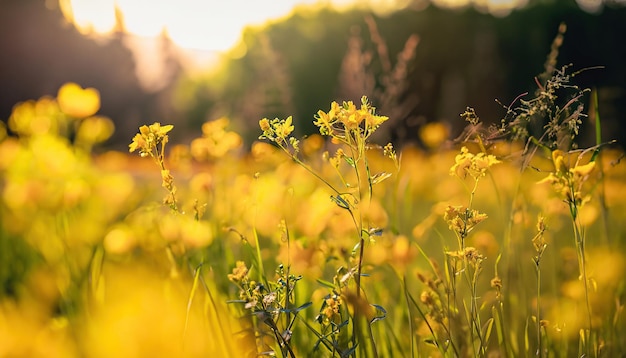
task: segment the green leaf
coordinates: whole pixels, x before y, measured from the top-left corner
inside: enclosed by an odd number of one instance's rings
[[[323,286],[333,289],[335,288],[334,284],[328,281],[321,279],[318,278],[316,281]]]
[[[183,332],[183,337],[184,335],[185,337],[188,326],[189,319],[189,315],[191,308],[192,303],[199,284],[199,282],[201,271],[202,265],[201,265],[196,268],[194,275],[194,278],[191,291],[190,292],[188,300],[186,312],[185,316],[185,320]]]
[[[338,196],[331,195],[330,197],[333,202],[335,202],[335,204],[341,208],[348,210],[350,210],[350,204],[344,199],[341,196],[337,195]]]
[[[375,307],[378,311],[382,313],[383,314],[379,316],[375,316],[370,322],[370,324],[372,324],[377,321],[382,320],[386,318],[387,311],[382,306],[375,304],[371,304],[371,306]]]
[[[502,347],[504,342],[503,323],[499,313],[496,307],[494,307],[496,306],[492,307],[492,316],[500,323],[496,325],[496,331],[498,339],[498,345]]]
[[[293,313],[298,313],[298,312],[307,308],[311,306],[312,304],[312,302],[308,302],[292,310]]]
[[[343,157],[345,160],[351,167],[356,168],[356,163],[352,157],[344,156]]]
[[[381,173],[374,174],[374,175],[370,177],[370,181],[371,185],[374,185],[379,183],[387,179],[393,175],[390,173],[385,172],[381,172]]]
[[[491,319],[490,317],[484,326],[483,330],[484,332],[483,336],[486,343],[485,343],[486,345],[490,337],[492,331],[493,325],[495,321],[493,317]]]
[[[341,354],[341,357],[347,357],[352,356],[355,351],[356,351],[358,344],[355,345],[346,351]]]

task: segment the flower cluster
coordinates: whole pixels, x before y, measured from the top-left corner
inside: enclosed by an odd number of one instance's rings
[[[284,149],[286,149],[289,144],[293,148],[295,152],[299,152],[299,141],[294,137],[290,136],[295,128],[293,123],[292,115],[283,120],[276,118],[271,120],[266,118],[264,118],[259,121],[259,125],[263,133],[258,139],[267,139],[274,142]]]
[[[236,267],[232,270],[232,274],[228,274],[227,276],[229,280],[237,284],[244,282],[248,277],[249,270],[246,265],[245,262],[241,261],[237,261],[236,263]]]
[[[244,261],[237,261],[234,269],[233,267],[232,273],[227,275],[228,279],[240,288],[239,296],[245,303],[245,308],[256,311],[258,305],[266,303],[262,293],[263,285],[249,278],[249,270]]]
[[[472,266],[476,268],[480,268],[480,264],[486,259],[476,248],[472,247],[465,247],[464,249],[455,251],[447,251],[445,254],[454,259],[466,261]]]
[[[166,125],[162,127],[160,123],[156,122],[148,126],[144,125],[139,128],[139,133],[134,136],[131,144],[129,144],[129,152],[133,152],[139,150],[141,158],[142,157],[150,156],[155,157],[158,153],[159,146],[165,147],[169,139],[167,133],[173,129],[173,125]]]
[[[153,158],[161,170],[162,186],[167,190],[168,194],[164,200],[164,204],[168,205],[172,210],[177,211],[176,195],[177,189],[174,184],[172,175],[165,165],[165,147],[169,140],[167,133],[173,129],[173,125],[166,125],[162,127],[160,123],[156,122],[148,126],[144,125],[139,128],[139,133],[135,135],[129,147],[129,152],[139,151],[141,157],[145,157],[149,156]]]
[[[468,175],[477,180],[484,175],[489,167],[500,162],[495,156],[482,153],[474,154],[470,153],[467,147],[461,147],[461,153],[456,155],[455,159],[455,163],[450,169],[450,175],[455,175],[464,180]]]
[[[546,178],[542,179],[539,183],[548,183],[552,186],[556,193],[560,195],[565,201],[571,205],[580,206],[589,200],[581,194],[583,185],[589,178],[595,167],[595,161],[591,161],[586,164],[580,164],[580,156],[573,167],[569,167],[565,162],[565,153],[559,149],[552,152],[552,160],[556,171],[550,173]]]
[[[450,229],[459,235],[459,237],[463,238],[467,237],[468,233],[479,223],[488,218],[487,214],[481,213],[474,209],[470,209],[462,206],[449,206],[445,209],[444,218]]]
[[[320,313],[316,318],[319,323],[324,324],[328,324],[332,322],[338,323],[340,319],[340,309],[343,303],[341,296],[335,293],[331,293],[325,297]]]
[[[431,261],[435,270],[435,277],[431,277],[418,272],[417,277],[421,283],[422,283],[426,286],[422,291],[419,298],[421,303],[425,305],[428,310],[427,314],[429,318],[438,323],[443,324],[445,319],[446,313],[441,301],[441,294],[442,296],[441,287],[443,286],[443,282],[439,276],[437,265],[435,262]]]
[[[332,102],[331,107],[328,112],[318,111],[314,124],[318,127],[321,134],[329,136],[341,142],[349,144],[355,141],[356,137],[366,139],[384,122],[388,120],[388,117],[376,115],[375,109],[364,95],[361,99],[361,105],[359,109],[352,101],[343,102],[342,107],[336,102]]]

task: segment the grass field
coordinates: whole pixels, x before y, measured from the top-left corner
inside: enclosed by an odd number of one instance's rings
[[[192,143],[168,143],[173,126],[156,124],[142,126],[129,147],[132,154],[112,151],[94,155],[91,149],[107,139],[113,131],[112,120],[97,115],[100,100],[97,91],[68,83],[53,97],[17,104],[6,128],[0,127],[0,356],[61,357],[287,356],[369,357],[466,356],[616,357],[626,354],[624,305],[626,172],[622,153],[598,136],[595,147],[575,149],[573,144],[582,121],[593,121],[599,133],[600,117],[582,105],[595,94],[569,86],[566,66],[544,81],[535,97],[511,106],[500,127],[484,128],[471,107],[463,115],[469,127],[460,141],[446,142],[446,126],[436,123],[424,128],[421,134],[429,149],[372,142],[371,137],[386,121],[364,97],[361,103],[333,103],[313,118],[321,134],[295,139],[293,119],[259,119],[259,139],[247,151],[226,118],[208,122]]]

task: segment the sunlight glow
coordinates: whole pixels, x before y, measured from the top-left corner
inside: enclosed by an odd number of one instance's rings
[[[115,25],[115,8],[110,1],[68,0],[61,2],[61,7],[66,17],[68,17],[82,33],[86,34],[91,32],[104,33],[112,31]]]
[[[119,9],[125,30],[129,33],[142,37],[156,37],[165,31],[176,44],[184,48],[217,51],[224,51],[235,45],[243,28],[248,25],[259,25],[270,19],[288,15],[295,5],[317,3],[317,0],[269,0],[259,1],[235,0],[219,2],[190,0],[170,1],[130,0],[60,0],[64,14],[83,33],[95,32],[101,34],[111,33],[116,27],[115,8]]]
[[[177,1],[169,0],[160,1],[146,0],[58,0],[66,18],[76,26],[81,33],[105,35],[119,29],[121,24],[128,33],[142,37],[156,37],[165,32],[178,45],[183,48],[210,51],[226,51],[236,44],[244,27],[250,25],[261,25],[270,20],[286,16],[298,5],[309,5],[332,6],[338,9],[345,9],[353,6],[367,7],[377,12],[383,13],[407,6],[410,2],[406,0],[241,0],[220,1],[182,0]],[[474,3],[499,16],[526,2],[528,0],[431,0],[436,4],[443,7],[458,8]],[[599,0],[577,0],[589,3]]]
[[[155,91],[162,87],[171,76],[165,64],[168,60],[164,57],[173,54],[164,52],[160,39],[169,38],[176,46],[173,50],[187,71],[215,66],[219,53],[227,53],[230,49],[229,56],[238,56],[242,53],[237,45],[246,26],[262,26],[271,21],[286,17],[298,6],[304,6],[313,10],[317,7],[332,7],[340,11],[346,10],[352,7],[367,8],[381,15],[410,5],[410,0],[234,0],[227,1],[175,0],[57,0],[65,17],[83,34],[106,38],[112,34],[122,31],[129,35],[121,39],[131,51],[137,64],[136,71],[141,84],[147,89]],[[506,15],[511,9],[528,0],[431,0],[437,5],[444,7],[457,8],[474,4],[497,15]]]

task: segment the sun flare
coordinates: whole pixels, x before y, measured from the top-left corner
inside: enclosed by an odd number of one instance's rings
[[[317,0],[293,0],[249,1],[239,0],[216,3],[191,0],[159,2],[143,0],[60,0],[62,10],[66,18],[85,34],[95,33],[105,35],[123,27],[123,31],[137,36],[151,38],[166,32],[173,41],[182,48],[211,51],[225,51],[235,45],[244,27],[248,25],[259,25],[270,19],[287,15],[297,4],[314,4]]]

